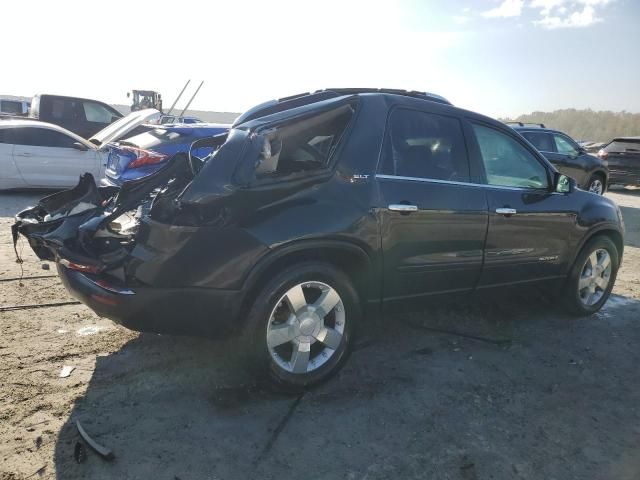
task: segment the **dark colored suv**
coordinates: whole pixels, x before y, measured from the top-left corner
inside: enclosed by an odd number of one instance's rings
[[[610,176],[609,184],[632,185],[640,185],[640,137],[622,137],[614,139],[606,145],[598,152],[598,156],[609,164]]]
[[[519,122],[506,122],[510,126],[524,137],[533,145],[562,173],[576,180],[579,187],[585,190],[601,195],[605,193],[608,183],[609,172],[605,161],[589,153],[570,137],[562,132],[547,128],[542,124],[526,124]]]
[[[454,107],[439,97],[414,92],[334,89],[267,103],[243,114],[228,133],[207,139],[216,152],[203,159],[182,154],[175,155],[161,171],[119,187],[97,187],[91,175],[84,175],[76,188],[47,197],[36,206],[19,213],[13,227],[14,241],[23,233],[39,258],[57,261],[60,278],[72,294],[100,314],[135,330],[220,336],[239,332],[246,342],[242,351],[256,368],[280,385],[295,389],[311,385],[336,372],[347,357],[358,323],[364,326],[381,306],[447,292],[463,292],[536,281],[558,286],[564,303],[574,314],[587,315],[598,311],[610,295],[623,254],[623,225],[619,208],[609,199],[576,189],[574,181],[559,172],[530,144],[509,127],[490,118]]]

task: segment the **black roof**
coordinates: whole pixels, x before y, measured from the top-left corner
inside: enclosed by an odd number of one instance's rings
[[[615,141],[630,142],[634,143],[636,142],[640,142],[640,136],[633,136],[629,137],[616,137],[611,140],[611,142]]]
[[[392,94],[426,100],[448,105],[452,105],[449,101],[439,95],[426,92],[411,91],[396,89],[372,88],[329,88],[326,89],[303,93],[265,102],[249,109],[237,118],[233,125],[233,127],[251,120],[283,111],[337,97],[369,93]]]
[[[543,123],[533,123],[525,122],[525,123],[517,121],[508,121],[503,123],[511,127],[516,129],[519,128],[526,128],[547,129]]]

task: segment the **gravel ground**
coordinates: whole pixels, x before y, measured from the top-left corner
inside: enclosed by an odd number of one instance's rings
[[[612,298],[600,313],[584,319],[568,318],[538,288],[438,302],[420,312],[393,315],[366,331],[342,373],[324,385],[294,399],[255,387],[233,361],[235,343],[133,333],[77,304],[0,312],[0,480],[31,478],[90,479],[167,479],[306,478],[377,479],[398,478],[479,479],[640,479],[640,351],[640,190],[616,190],[608,195],[621,205],[627,229],[625,258]],[[51,270],[44,270],[24,241],[21,246],[25,264],[16,264],[8,228],[13,214],[43,194],[0,193],[0,306],[72,301]],[[76,419],[99,442],[113,449],[117,459],[108,463],[89,450],[83,463],[75,462]],[[64,365],[76,367],[68,378],[58,377]]]

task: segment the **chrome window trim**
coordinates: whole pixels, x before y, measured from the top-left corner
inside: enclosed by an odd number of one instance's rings
[[[498,186],[499,185],[482,184],[466,182],[453,181],[434,179],[415,177],[400,176],[384,174],[376,174],[376,179],[400,180],[421,182],[426,183],[445,184],[481,188],[485,188],[503,190],[529,192],[538,192],[542,191],[554,194],[559,192],[555,192],[544,189],[540,189],[520,187]]]

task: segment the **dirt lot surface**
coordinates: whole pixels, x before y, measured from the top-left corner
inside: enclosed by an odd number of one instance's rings
[[[621,205],[627,228],[625,259],[612,298],[601,312],[585,319],[572,319],[559,312],[540,290],[527,289],[439,303],[422,311],[385,318],[378,327],[366,329],[344,370],[327,384],[294,399],[252,385],[233,360],[235,343],[134,333],[96,316],[86,307],[76,304],[0,312],[0,480],[35,478],[86,479],[242,479],[246,478],[365,479],[640,479],[640,191],[617,190],[608,195]],[[25,264],[16,265],[9,230],[13,213],[37,200],[42,194],[0,194],[0,306],[72,302],[52,268],[46,271],[24,242],[20,245]],[[82,464],[73,459],[77,440],[76,419],[98,442],[114,450],[115,460],[108,463],[90,450]],[[58,376],[64,366],[76,367],[66,379]]]

